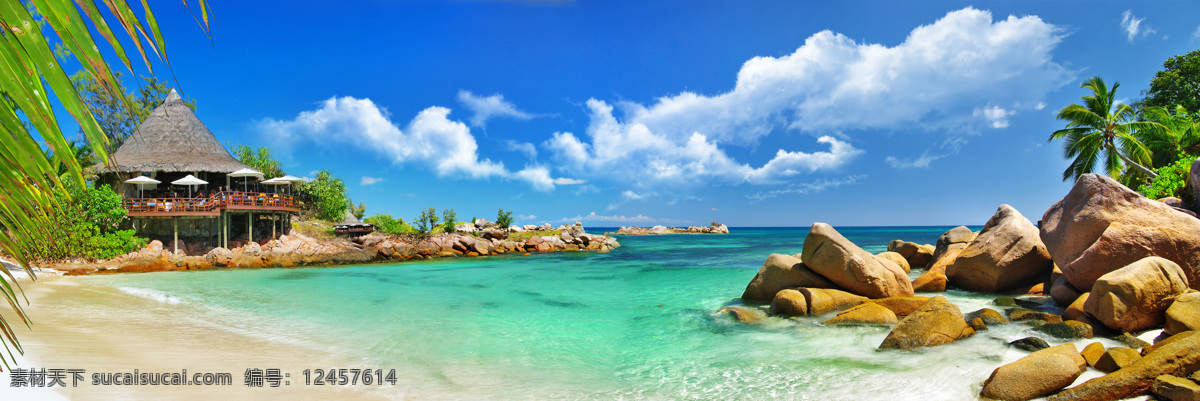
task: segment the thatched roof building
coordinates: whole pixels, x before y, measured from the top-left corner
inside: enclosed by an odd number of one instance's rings
[[[338,224],[334,227],[336,234],[359,234],[359,235],[371,232],[374,230],[374,226],[368,223],[364,223],[358,220],[350,211],[346,211],[343,221]]]
[[[235,159],[183,101],[173,88],[162,103],[152,112],[112,155],[113,165],[106,167],[100,164],[89,169],[97,173],[116,172],[130,173],[141,172],[208,172],[225,174],[249,167]]]

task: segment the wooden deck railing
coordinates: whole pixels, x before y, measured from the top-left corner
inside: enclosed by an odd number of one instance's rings
[[[188,198],[167,197],[123,198],[123,206],[133,216],[204,214],[214,213],[221,209],[250,209],[298,211],[299,206],[294,197],[290,195],[267,193],[224,191],[209,196]]]

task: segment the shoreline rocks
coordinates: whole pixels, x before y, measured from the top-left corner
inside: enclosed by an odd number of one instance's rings
[[[810,269],[847,291],[870,298],[882,298],[914,295],[911,283],[906,273],[897,265],[885,259],[880,259],[860,248],[844,237],[829,225],[824,223],[814,223],[805,239],[801,258]]]
[[[309,266],[329,266],[378,262],[390,262],[449,257],[472,257],[541,252],[590,251],[605,253],[621,246],[614,237],[584,233],[582,225],[560,227],[560,235],[534,236],[522,241],[505,240],[460,234],[444,234],[428,237],[371,234],[352,239],[318,240],[293,232],[262,243],[250,242],[232,249],[212,248],[200,255],[188,255],[183,252],[173,253],[166,249],[159,240],[152,241],[143,249],[111,259],[94,263],[50,266],[65,271],[67,275],[83,275],[97,273],[135,273],[161,271],[243,268],[279,268]]]
[[[727,226],[714,221],[708,227],[690,226],[686,228],[668,227],[657,225],[652,227],[646,228],[634,226],[624,227],[620,227],[616,233],[608,233],[606,234],[627,235],[654,235],[677,234],[728,234],[729,230]]]
[[[945,272],[951,286],[971,291],[994,293],[1004,292],[1045,281],[1053,267],[1049,253],[1040,238],[1038,228],[1011,206],[1005,204],[1000,206],[976,237],[961,252]]]

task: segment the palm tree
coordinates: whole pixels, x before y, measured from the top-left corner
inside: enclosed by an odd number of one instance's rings
[[[107,164],[107,138],[54,54],[51,43],[61,44],[69,50],[73,58],[106,88],[114,88],[116,81],[112,69],[102,55],[92,32],[99,32],[125,68],[132,71],[130,55],[141,58],[152,73],[151,56],[169,64],[161,30],[146,2],[141,18],[130,9],[129,0],[104,0],[109,13],[103,15],[93,1],[30,0],[26,1],[0,1],[0,69],[5,74],[0,83],[0,127],[4,132],[0,137],[0,250],[16,259],[30,277],[36,277],[27,257],[36,246],[54,240],[44,228],[53,223],[54,210],[60,210],[64,200],[52,195],[70,184],[82,187],[84,180],[79,160],[64,136],[52,104],[61,105],[78,123],[97,160]],[[20,287],[9,284],[15,277],[5,268],[0,268],[0,302],[7,303],[18,319],[28,327],[30,322],[20,305]],[[11,349],[23,353],[15,332],[4,316],[0,315],[0,344],[6,352],[0,352],[0,365],[8,368]],[[204,23],[202,28],[210,38],[207,0],[197,0]],[[118,40],[111,27],[124,31],[130,39],[124,42]],[[50,150],[49,154],[41,153],[39,137]],[[65,167],[66,175],[58,175],[59,166]]]
[[[1134,133],[1143,130],[1150,131],[1161,129],[1159,123],[1135,121],[1135,112],[1129,104],[1117,103],[1115,93],[1120,84],[1115,82],[1110,90],[1099,76],[1084,80],[1080,87],[1092,90],[1092,96],[1082,96],[1084,105],[1072,104],[1061,109],[1056,116],[1059,120],[1068,121],[1066,128],[1054,131],[1048,141],[1066,137],[1066,142],[1064,147],[1066,158],[1075,158],[1063,173],[1063,180],[1077,179],[1084,174],[1094,172],[1097,159],[1103,159],[1106,173],[1111,176],[1119,176],[1124,171],[1123,166],[1151,178],[1156,177],[1156,173],[1143,164],[1150,164],[1150,151]]]
[[[1153,105],[1142,110],[1142,114],[1146,120],[1160,124],[1164,129],[1139,132],[1143,142],[1152,151],[1152,159],[1155,167],[1163,167],[1176,161],[1182,153],[1193,154],[1200,154],[1200,118],[1199,113],[1189,113],[1185,107],[1177,106],[1169,112],[1167,108]]]

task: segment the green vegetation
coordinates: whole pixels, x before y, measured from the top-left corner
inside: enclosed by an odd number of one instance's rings
[[[55,196],[59,198],[63,207],[55,212],[52,224],[45,228],[53,233],[55,240],[37,244],[29,255],[32,260],[43,261],[59,261],[72,258],[106,259],[132,252],[145,246],[148,240],[134,236],[134,230],[119,230],[120,225],[125,219],[127,212],[121,205],[121,196],[107,186],[101,185],[85,190],[80,190],[72,184],[68,184],[66,190],[56,191]]]
[[[1188,189],[1191,164],[1198,158],[1191,155],[1183,154],[1174,163],[1157,169],[1158,175],[1154,180],[1139,187],[1137,191],[1151,199],[1160,199],[1166,197],[1173,197],[1180,198],[1188,207],[1193,207],[1196,201],[1191,190]]]
[[[421,233],[429,233],[437,227],[439,220],[436,214],[436,209],[432,207],[422,210],[420,215],[414,220],[415,228]]]
[[[403,218],[395,218],[389,214],[376,214],[363,220],[365,222],[374,225],[377,231],[389,234],[417,234],[418,230],[404,221]]]
[[[1092,77],[1082,83],[1081,88],[1090,89],[1091,95],[1082,97],[1084,105],[1072,104],[1060,109],[1057,118],[1068,122],[1066,128],[1053,132],[1049,140],[1065,138],[1065,157],[1074,159],[1062,175],[1063,180],[1077,179],[1084,174],[1094,172],[1097,159],[1103,159],[1105,173],[1117,178],[1125,171],[1123,167],[1131,168],[1136,172],[1152,178],[1157,174],[1145,166],[1151,162],[1150,151],[1133,132],[1154,129],[1157,123],[1140,121],[1133,121],[1136,115],[1132,107],[1126,104],[1116,103],[1116,91],[1120,84],[1115,82],[1110,90],[1101,77]]]
[[[496,223],[500,226],[506,228],[511,226],[513,222],[512,213],[511,211],[506,211],[501,208],[498,212],[496,219]]]
[[[356,206],[352,200],[347,197],[348,201],[348,207],[352,215],[357,219],[361,220],[365,217],[366,206],[363,202],[359,202]]]
[[[453,208],[444,208],[443,211],[443,215],[442,219],[444,223],[443,222],[442,228],[443,232],[448,233],[452,233],[456,232],[456,228],[457,220],[456,214]]]
[[[80,70],[71,76],[71,81],[84,98],[85,105],[95,118],[105,133],[109,142],[107,150],[111,152],[118,148],[136,129],[155,108],[164,101],[170,91],[165,82],[153,77],[140,77],[145,81],[137,92],[127,92],[120,80],[123,74],[114,71],[115,85],[111,91],[107,88],[87,70]],[[184,101],[194,112],[196,107],[194,98]]]
[[[281,167],[281,163],[273,158],[272,149],[265,147],[260,147],[256,150],[246,145],[237,145],[232,148],[233,155],[242,163],[264,174],[264,179],[270,179],[284,176],[286,174]]]
[[[1141,102],[1143,106],[1155,106],[1170,108],[1181,106],[1188,110],[1200,110],[1200,50],[1194,50],[1184,55],[1172,57],[1164,62],[1162,70],[1156,73],[1150,84],[1150,88],[1142,94],[1146,97]]]
[[[318,172],[314,180],[302,183],[295,189],[311,203],[307,204],[308,210],[315,218],[332,222],[339,222],[344,218],[349,206],[349,200],[346,194],[346,186],[340,178],[334,178],[328,170],[323,170]]]
[[[109,13],[100,13],[93,2],[38,1],[33,2],[0,1],[0,25],[6,28],[0,36],[0,49],[4,49],[0,65],[5,71],[21,71],[24,79],[1,79],[0,123],[5,133],[0,140],[0,213],[0,249],[15,258],[30,276],[37,278],[28,262],[48,243],[60,241],[57,223],[75,203],[72,197],[92,191],[74,192],[67,185],[83,188],[85,184],[80,163],[75,157],[55,115],[55,107],[65,110],[75,119],[96,160],[107,161],[111,144],[106,133],[88,107],[84,96],[63,70],[63,65],[80,65],[107,90],[115,92],[118,81],[91,32],[97,32],[126,70],[132,70],[130,59],[141,58],[153,74],[152,57],[163,62],[169,61],[162,32],[146,2],[141,13],[133,13],[127,0],[105,0]],[[8,352],[0,353],[0,363],[8,367],[12,349],[24,353],[8,320],[0,314],[0,342]],[[0,275],[0,294],[27,327],[31,324],[20,305],[19,292],[7,281],[12,275]],[[207,0],[195,0],[201,12],[205,34],[211,36],[208,28],[209,16]],[[57,43],[67,50],[62,63],[55,59],[50,43]],[[125,32],[126,41],[119,40],[116,32]],[[42,142],[50,150],[49,154],[41,152]]]

